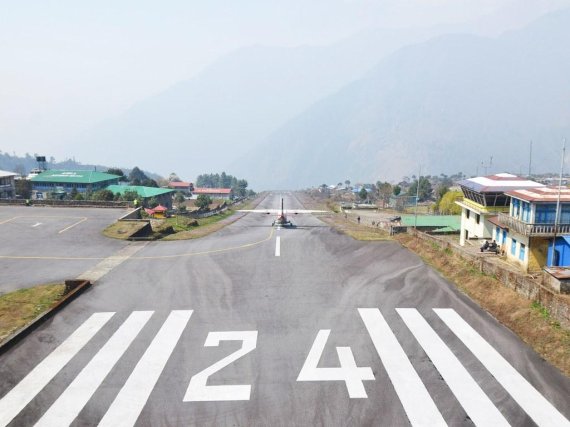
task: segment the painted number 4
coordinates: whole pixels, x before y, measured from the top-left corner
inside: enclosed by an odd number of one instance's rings
[[[340,363],[340,367],[330,368],[319,368],[318,364],[321,357],[330,334],[330,330],[320,330],[317,335],[310,351],[296,381],[345,381],[350,398],[368,398],[363,382],[365,380],[375,380],[374,375],[370,367],[358,367],[355,362],[353,354],[350,347],[336,347]]]

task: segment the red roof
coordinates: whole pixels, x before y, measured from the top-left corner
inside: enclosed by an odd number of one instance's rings
[[[188,182],[177,182],[171,181],[173,182],[169,182],[168,187],[171,188],[185,188],[185,189],[189,188],[192,184]]]
[[[557,202],[560,193],[560,201],[566,203],[570,202],[570,188],[564,187],[559,188],[558,186],[544,186],[544,187],[529,189],[520,189],[506,192],[505,194],[518,199],[531,202]]]
[[[167,211],[167,208],[161,205],[156,206],[153,210],[155,211],[153,212],[163,212]]]
[[[232,190],[228,188],[195,188],[193,192],[195,194],[230,194]]]

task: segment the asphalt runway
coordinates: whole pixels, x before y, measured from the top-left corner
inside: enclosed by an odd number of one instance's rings
[[[2,238],[0,248],[0,294],[39,284],[59,282],[68,279],[73,279],[129,243],[105,238],[101,233],[104,228],[125,214],[128,210],[122,209],[73,208],[1,206],[0,211],[0,234]]]
[[[151,243],[139,249],[98,281],[96,285],[0,357],[0,425],[147,426],[210,425],[247,426],[342,426],[473,425],[568,426],[570,380],[543,360],[525,344],[413,254],[394,242],[357,242],[325,226],[313,215],[294,216],[295,229],[270,228],[273,217],[262,214],[249,214],[219,232],[197,241]],[[259,206],[277,209],[281,195],[273,192]],[[286,208],[302,208],[292,194],[284,194]]]

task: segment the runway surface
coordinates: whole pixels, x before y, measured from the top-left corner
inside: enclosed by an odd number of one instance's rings
[[[81,426],[87,425],[124,426],[228,425],[233,426],[459,425],[570,426],[570,380],[539,357],[534,351],[410,252],[395,242],[358,242],[336,232],[311,215],[294,216],[295,229],[270,228],[273,216],[252,213],[213,235],[197,240],[141,244],[111,243],[94,237],[85,247],[70,251],[80,256],[101,252],[101,259],[75,260],[88,270],[120,251],[122,259],[90,289],[0,358],[0,425]],[[47,275],[75,264],[56,251],[47,271],[44,259],[0,258],[3,270],[14,271],[13,263]],[[291,193],[271,193],[259,208],[278,208],[282,196],[288,208],[303,208]],[[39,248],[34,254],[40,257],[50,254]],[[26,255],[12,248],[10,256]]]

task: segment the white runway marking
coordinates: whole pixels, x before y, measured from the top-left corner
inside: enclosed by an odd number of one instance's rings
[[[397,308],[396,310],[428,356],[475,425],[488,426],[510,426],[506,420],[451,351],[415,308]]]
[[[336,347],[340,363],[340,367],[326,368],[317,367],[321,358],[331,330],[320,330],[317,335],[296,381],[344,381],[350,398],[368,398],[363,382],[365,380],[374,380],[375,378],[371,367],[358,367],[356,363],[350,347]]]
[[[555,408],[488,343],[466,322],[452,309],[433,309],[436,313],[453,332],[479,360],[522,408],[533,420],[538,426],[570,426],[570,422]]]
[[[136,366],[100,423],[99,427],[107,426],[111,427],[120,426],[134,426],[145,404],[190,318],[193,312],[192,310],[178,310],[171,313]]]
[[[153,314],[153,311],[134,311],[84,368],[67,388],[35,425],[48,427],[57,426],[66,426],[71,424],[117,362]]]
[[[32,225],[33,228],[37,227],[43,223],[37,222],[36,224]]]
[[[85,217],[83,218],[77,222],[63,229],[58,232],[60,234],[70,229],[87,220],[88,218]]]
[[[107,313],[96,313],[91,316],[71,335],[41,362],[16,386],[0,400],[0,426],[6,426],[49,382],[85,345],[107,322],[114,314],[112,311]]]
[[[255,349],[257,342],[257,331],[219,331],[217,332],[210,332],[206,338],[205,347],[218,347],[221,341],[242,341],[241,348],[198,373],[192,377],[183,400],[184,402],[195,401],[227,401],[250,400],[251,392],[251,384],[235,385],[207,385],[208,378],[222,369]]]
[[[276,245],[275,252],[275,256],[278,257],[280,256],[280,236],[277,236],[276,239]]]
[[[375,308],[358,308],[359,312],[382,362],[407,415],[412,426],[446,426],[446,423],[429,394],[425,386],[419,377],[379,309]]]

